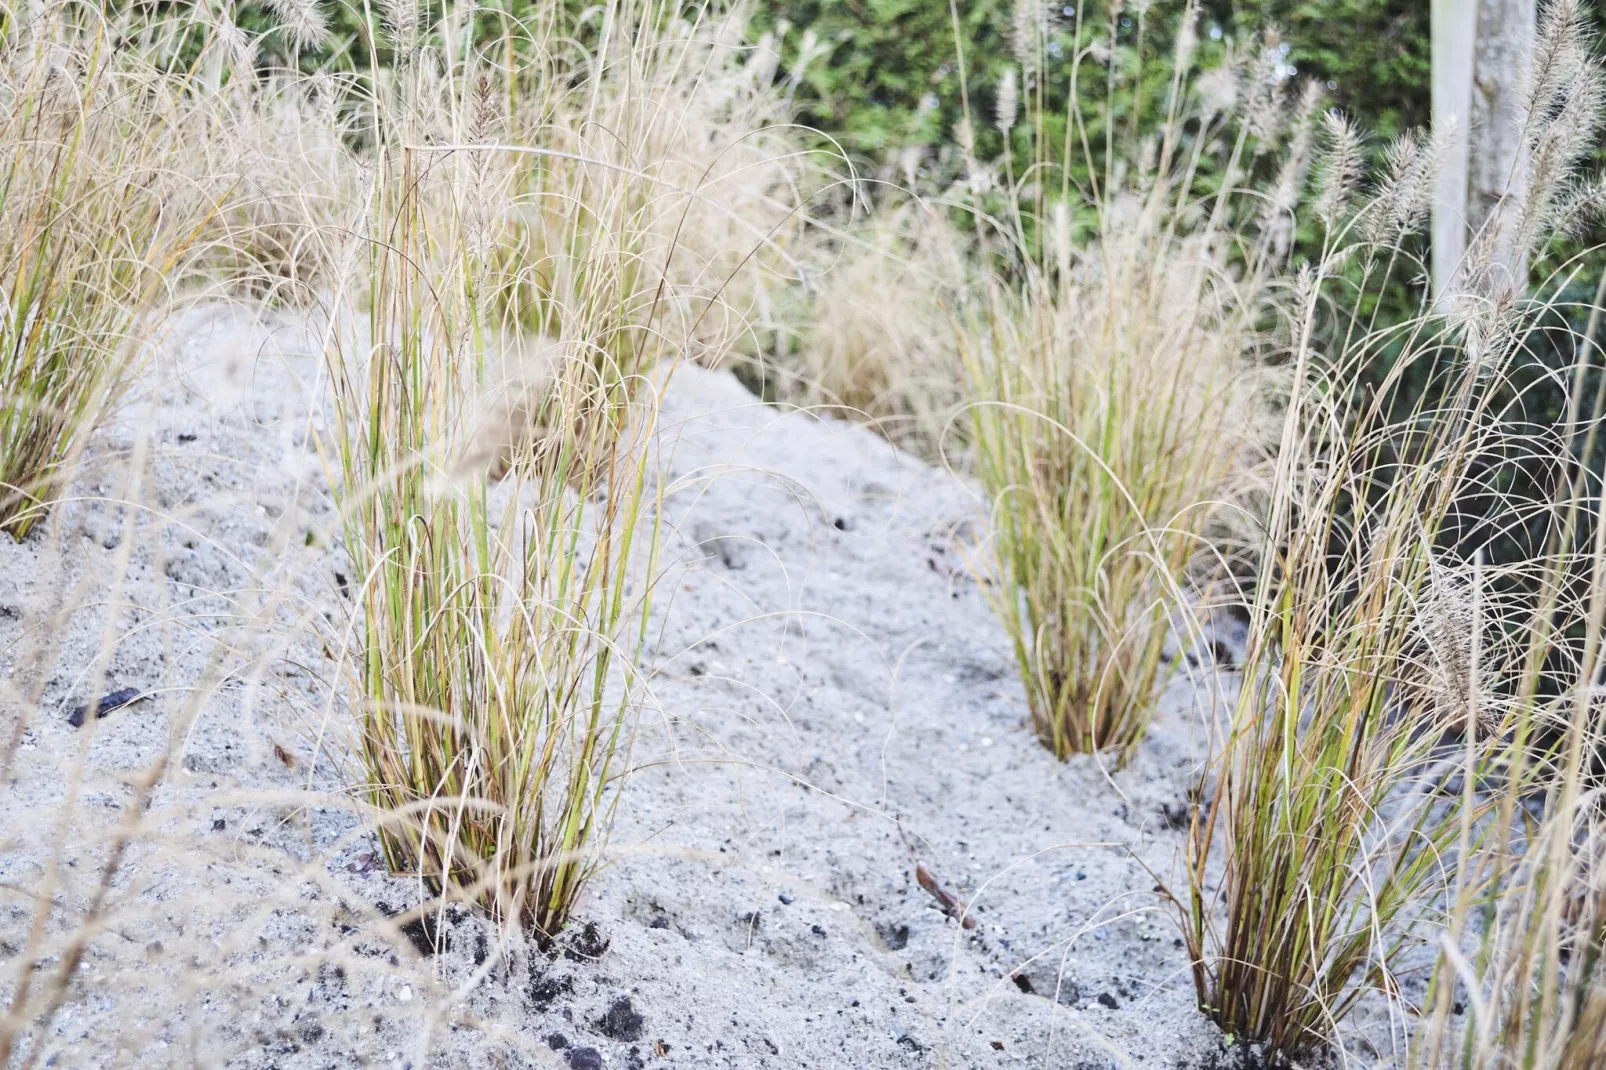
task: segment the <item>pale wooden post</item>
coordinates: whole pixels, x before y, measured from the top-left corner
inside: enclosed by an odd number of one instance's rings
[[[1522,90],[1529,74],[1536,24],[1536,0],[1480,0],[1473,72],[1467,212],[1468,233],[1487,242],[1487,278],[1482,284],[1490,293],[1508,291],[1520,294],[1526,290],[1528,264],[1519,229],[1518,217],[1529,188],[1528,161],[1523,135]]]
[[[1527,165],[1522,141],[1520,92],[1530,64],[1536,20],[1536,0],[1432,0],[1432,119],[1435,130],[1453,130],[1436,182],[1432,232],[1433,295],[1442,310],[1444,297],[1469,281],[1455,278],[1467,258],[1469,239],[1477,236],[1479,276],[1474,282],[1481,291],[1522,290],[1526,285],[1527,259],[1519,243],[1514,216],[1526,193]]]
[[[1479,0],[1431,0],[1432,122],[1435,132],[1451,131],[1436,179],[1431,229],[1431,269],[1434,300],[1440,305],[1466,253],[1470,142],[1469,129],[1472,105],[1473,71]]]

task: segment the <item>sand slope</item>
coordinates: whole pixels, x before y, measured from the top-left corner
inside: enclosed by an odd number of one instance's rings
[[[60,1066],[972,1067],[1210,1066],[1221,1043],[1193,1008],[1185,959],[1143,864],[1169,876],[1181,834],[1167,826],[1196,770],[1195,686],[1179,677],[1131,768],[1112,772],[1087,759],[1058,764],[1032,737],[1007,644],[965,562],[981,526],[972,489],[851,424],[763,407],[726,374],[677,368],[664,395],[660,428],[672,486],[648,698],[608,867],[593,884],[576,925],[549,955],[462,907],[406,934],[385,918],[420,902],[420,888],[375,866],[372,837],[342,793],[340,668],[350,629],[349,568],[329,536],[333,515],[308,419],[322,410],[316,342],[292,322],[219,306],[190,313],[116,424],[98,438],[90,470],[50,526],[19,545],[0,539],[0,666],[7,683],[2,730],[23,740],[0,797],[0,949],[9,1001],[39,894],[54,895],[49,956],[30,984],[44,986],[71,947],[126,821],[139,822],[64,1008],[27,1048]],[[155,694],[82,730],[65,723],[72,706],[121,686]],[[916,880],[917,862],[970,907],[977,926],[964,930]],[[172,756],[147,812],[130,811],[141,772]]]

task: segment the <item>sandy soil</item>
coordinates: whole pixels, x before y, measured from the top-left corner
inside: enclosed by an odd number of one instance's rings
[[[1196,769],[1201,701],[1180,673],[1132,766],[1114,772],[1089,759],[1058,763],[1033,738],[1006,641],[965,563],[979,528],[973,490],[853,425],[762,407],[728,375],[681,367],[666,388],[661,423],[673,481],[649,700],[607,868],[592,885],[573,927],[549,954],[462,907],[401,927],[423,892],[376,865],[373,837],[343,791],[339,657],[349,646],[351,576],[332,539],[324,469],[308,427],[321,411],[316,343],[290,321],[217,306],[190,313],[116,423],[98,438],[87,473],[49,526],[18,545],[0,536],[1,733],[22,739],[0,792],[0,997],[50,986],[88,917],[92,939],[60,1013],[32,1034],[24,1053],[52,1066],[411,1067],[1203,1067],[1221,1064],[1221,1038],[1197,1013],[1177,932],[1152,888],[1172,873],[1181,834],[1171,827]],[[133,687],[151,696],[76,730],[67,715],[93,695]],[[48,957],[30,971],[17,962],[42,897],[51,899]],[[976,927],[964,929],[916,879],[917,864],[968,905]],[[131,829],[137,832],[96,909],[104,867]],[[141,778],[166,755],[165,775],[142,810]]]

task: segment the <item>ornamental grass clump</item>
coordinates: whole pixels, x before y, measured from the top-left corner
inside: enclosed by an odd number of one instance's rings
[[[967,438],[959,415],[965,402],[965,373],[952,332],[937,328],[966,285],[969,272],[964,245],[943,208],[913,200],[894,204],[888,199],[847,233],[816,294],[794,358],[781,366],[789,374],[777,393],[783,400],[863,421],[896,445],[935,462],[949,452],[957,459]]]
[[[392,871],[418,874],[442,897],[473,900],[546,942],[561,929],[597,865],[625,777],[643,681],[639,665],[656,566],[659,492],[649,460],[657,389],[647,374],[729,342],[695,329],[719,297],[674,238],[673,223],[714,196],[677,181],[706,153],[721,154],[721,138],[675,139],[673,130],[705,129],[718,118],[672,113],[700,97],[691,83],[705,76],[712,27],[687,27],[648,4],[592,12],[592,51],[566,36],[514,37],[452,62],[429,48],[407,49],[383,117],[390,136],[373,157],[367,277],[361,281],[369,334],[332,328],[340,496],[361,581],[362,651],[355,682],[361,778],[378,820],[385,859]],[[766,237],[738,225],[730,232],[760,249]],[[734,269],[746,259],[721,248],[713,259]]]
[[[1478,734],[1477,707],[1463,704],[1465,658],[1453,655],[1458,617],[1476,612],[1476,582],[1436,548],[1450,504],[1469,487],[1471,458],[1491,443],[1474,420],[1439,422],[1442,414],[1427,414],[1428,441],[1403,441],[1406,429],[1370,410],[1355,429],[1336,411],[1288,446],[1300,456],[1301,475],[1284,474],[1276,492],[1299,505],[1273,517],[1286,533],[1267,547],[1277,573],[1260,577],[1235,715],[1215,741],[1214,792],[1195,815],[1188,844],[1190,893],[1184,926],[1200,1004],[1229,1034],[1267,1044],[1279,1058],[1323,1045],[1366,988],[1398,989],[1392,972],[1439,883],[1458,828],[1437,790],[1443,740],[1452,730]],[[1217,883],[1210,865],[1219,859],[1226,871]]]
[[[1526,597],[1480,612],[1465,644],[1479,651],[1503,639],[1514,651],[1506,659],[1479,657],[1476,690],[1503,734],[1489,762],[1490,829],[1475,840],[1464,830],[1460,850],[1467,860],[1456,872],[1423,1021],[1411,1048],[1411,1065],[1581,1069],[1606,1062],[1606,844],[1601,687],[1606,651],[1606,512],[1601,489],[1601,429],[1606,417],[1606,387],[1600,335],[1606,279],[1581,310],[1556,299],[1548,301],[1550,345],[1571,359],[1545,378],[1563,393],[1548,407],[1556,418],[1531,435],[1529,468],[1545,472],[1545,496],[1497,504],[1506,515],[1532,514],[1518,529],[1531,531],[1517,589]],[[1606,120],[1606,79],[1585,9],[1564,0],[1548,6],[1541,20],[1534,67],[1524,87],[1526,149],[1534,163],[1527,197],[1514,199],[1500,232],[1479,236],[1484,249],[1500,249],[1502,237],[1529,254],[1528,236],[1601,212],[1601,181],[1578,181],[1575,173]],[[1602,253],[1598,246],[1557,267],[1550,287],[1556,291]],[[1471,260],[1473,281],[1491,256]]]
[[[558,932],[594,863],[614,803],[638,684],[635,662],[653,549],[636,543],[638,522],[650,504],[641,438],[651,427],[650,414],[629,403],[634,389],[618,361],[636,356],[613,312],[619,295],[597,294],[601,322],[577,317],[573,337],[552,343],[552,367],[490,385],[498,354],[487,351],[491,325],[477,320],[455,204],[446,197],[426,205],[423,187],[451,181],[427,175],[421,154],[406,148],[381,158],[375,217],[390,241],[374,248],[371,272],[371,353],[343,361],[339,390],[341,465],[349,516],[347,543],[363,577],[359,736],[369,795],[379,815],[383,855],[393,872],[419,873],[438,894],[476,900],[546,939]],[[600,277],[615,265],[590,263]]]
[[[1040,72],[997,88],[996,125],[1012,147],[997,170],[971,160],[971,201],[979,212],[993,206],[982,242],[996,267],[961,325],[961,343],[972,394],[974,468],[992,502],[998,613],[1012,638],[1037,733],[1058,757],[1105,750],[1124,763],[1141,739],[1169,674],[1164,652],[1175,615],[1200,603],[1183,592],[1187,576],[1211,550],[1204,536],[1220,520],[1235,479],[1256,462],[1263,386],[1262,332],[1292,235],[1290,213],[1308,163],[1313,95],[1290,107],[1278,98],[1266,64],[1241,64],[1196,77],[1192,66],[1194,9],[1184,15],[1160,129],[1140,142],[1104,145],[1105,158],[1095,158],[1085,136],[1093,95],[1080,95],[1095,57],[1105,57],[1118,32],[1114,21],[1098,33],[1077,22],[1075,54],[1069,58],[1073,132],[1080,130],[1081,162],[1050,156],[1035,103],[1019,122],[1016,100],[1039,101]],[[1275,186],[1260,190],[1250,181],[1251,163],[1280,159]],[[1112,64],[1108,94],[1122,77]]]
[[[271,305],[308,305],[343,281],[335,277],[342,236],[361,211],[362,164],[352,145],[359,143],[357,118],[344,112],[345,106],[360,95],[348,79],[325,73],[308,77],[281,73],[262,79],[241,59],[229,68],[232,80],[215,96],[217,106],[209,117],[213,126],[201,139],[196,158],[207,173],[234,175],[234,191],[218,223],[212,269],[234,290]]]
[[[666,345],[710,367],[765,349],[789,332],[776,310],[819,258],[818,233],[806,205],[827,179],[833,154],[809,149],[788,122],[790,103],[773,81],[778,55],[767,42],[745,43],[746,11],[740,6],[702,10],[696,17],[676,17],[669,6],[633,0],[613,9],[594,8],[571,32],[592,44],[583,64],[566,48],[514,46],[509,55],[530,55],[488,104],[503,113],[502,156],[489,167],[508,176],[514,198],[497,219],[499,237],[492,258],[492,292],[506,315],[527,329],[550,332],[563,311],[551,299],[552,287],[564,285],[561,271],[543,271],[577,256],[574,241],[592,241],[590,230],[629,229],[632,246],[619,268],[663,284],[623,291],[636,303],[626,313],[662,336]],[[578,201],[603,189],[599,161],[626,172],[612,187],[629,178],[629,200]],[[576,230],[575,215],[597,215],[604,205],[614,214]],[[558,105],[553,94],[567,77],[574,80]],[[548,31],[532,28],[517,33],[528,42]]]
[[[1443,300],[1404,324],[1379,328],[1357,310],[1398,271],[1421,272],[1411,252],[1427,213],[1439,142],[1407,134],[1391,146],[1380,174],[1361,190],[1357,136],[1343,120],[1330,116],[1315,212],[1324,248],[1298,275],[1287,397],[1235,710],[1213,735],[1209,786],[1190,826],[1184,931],[1200,1005],[1232,1036],[1262,1044],[1273,1061],[1305,1057],[1333,1044],[1348,1013],[1373,993],[1414,1019],[1408,986],[1430,970],[1435,938],[1446,948],[1432,1002],[1442,1036],[1471,915],[1532,917],[1532,896],[1496,878],[1514,854],[1534,861],[1577,839],[1580,756],[1599,666],[1600,568],[1597,487],[1578,462],[1595,452],[1584,398],[1591,344],[1552,328],[1580,262],[1562,263],[1530,297],[1497,256],[1513,244],[1482,233]],[[1594,59],[1581,54],[1534,76],[1521,129],[1535,169],[1489,220],[1537,265],[1559,230],[1599,209],[1598,184],[1574,181],[1593,137],[1578,137],[1576,102],[1600,101],[1600,73]],[[1577,34],[1576,5],[1556,3],[1544,18],[1541,51]],[[1529,835],[1528,804],[1548,794],[1559,799],[1548,834]],[[1547,391],[1560,391],[1557,421],[1538,418]],[[1475,1007],[1473,1034],[1497,1028]],[[1381,367],[1387,372],[1364,390],[1362,372]],[[1561,368],[1544,355],[1561,342]]]
[[[20,539],[43,517],[92,429],[119,397],[138,358],[153,314],[182,277],[184,263],[216,205],[215,195],[188,187],[178,194],[174,163],[191,102],[187,80],[150,64],[137,48],[117,47],[118,28],[92,9],[59,3],[13,15],[0,46],[0,281],[0,528]]]

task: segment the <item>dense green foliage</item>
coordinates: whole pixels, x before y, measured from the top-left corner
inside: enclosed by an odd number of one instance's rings
[[[1419,0],[1222,0],[1205,4],[1218,24],[1241,36],[1264,24],[1279,27],[1288,48],[1286,62],[1301,76],[1308,76],[1324,83],[1336,104],[1375,134],[1383,138],[1428,123],[1430,113],[1430,78],[1429,5]]]
[[[947,138],[962,112],[962,90],[955,44],[956,19],[972,106],[985,115],[1002,70],[1013,63],[1015,6],[983,0],[960,0],[951,8],[947,0],[769,0],[757,16],[758,28],[778,34],[787,70],[807,58],[796,93],[803,120],[842,139],[849,149],[873,156],[911,144],[929,145]],[[1200,30],[1206,42],[1246,41],[1266,27],[1280,27],[1289,74],[1327,83],[1335,103],[1381,136],[1427,122],[1429,107],[1429,18],[1427,4],[1408,0],[1206,0]],[[1050,64],[1067,63],[1077,20],[1074,4],[1051,8]],[[1171,45],[1170,34],[1145,27],[1145,59],[1162,58]],[[1081,15],[1084,27],[1105,27],[1112,7],[1106,2],[1089,3]],[[1139,16],[1129,10],[1121,15],[1118,40],[1127,45],[1136,39]],[[1172,23],[1179,5],[1154,5],[1147,16],[1162,29]]]
[[[950,141],[967,93],[974,113],[989,117],[1002,71],[1012,65],[1016,5],[980,0],[832,0],[763,0],[754,11],[754,37],[771,32],[782,52],[781,77],[799,76],[792,87],[801,121],[839,139],[847,149],[868,159],[886,159],[907,146],[931,147]],[[1410,0],[1203,0],[1200,28],[1208,54],[1274,26],[1281,34],[1283,58],[1292,78],[1312,78],[1327,85],[1333,101],[1382,139],[1409,127],[1427,124],[1429,103],[1429,19],[1427,5]],[[302,66],[368,67],[372,48],[384,64],[392,57],[368,27],[380,21],[379,7],[345,0],[320,6],[331,29],[326,45],[298,57]],[[1129,10],[1117,14],[1123,63],[1144,63],[1161,79],[1179,3],[1150,5],[1140,58],[1135,51],[1141,16]],[[276,29],[278,20],[265,0],[251,0],[233,9],[238,25],[259,42],[259,61],[278,66],[293,53]],[[1063,112],[1063,82],[1054,66],[1068,67],[1078,21],[1075,4],[1050,6],[1049,86],[1059,82],[1055,111]],[[478,5],[481,20],[535,18],[541,5],[524,0]],[[1112,13],[1110,0],[1094,0],[1080,14],[1085,41],[1103,33]],[[1002,147],[988,125],[978,123],[978,153],[993,156]],[[1108,111],[1118,118],[1128,115],[1132,102],[1117,99]],[[568,2],[570,19],[584,8]]]

